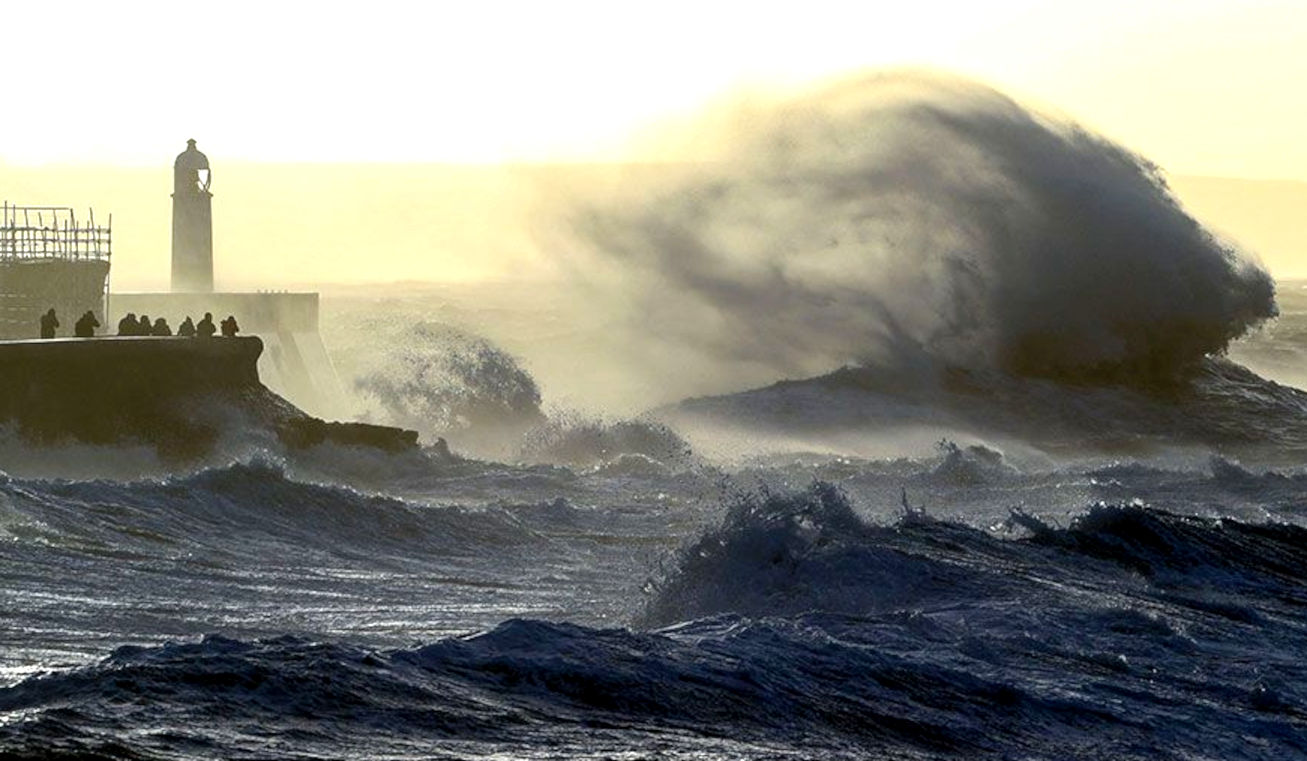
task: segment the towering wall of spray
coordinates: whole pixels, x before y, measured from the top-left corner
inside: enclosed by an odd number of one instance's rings
[[[937,75],[895,74],[862,77],[736,115],[718,160],[691,168],[652,199],[594,204],[576,218],[593,270],[612,274],[623,296],[650,331],[699,346],[703,354],[769,367],[777,375],[815,374],[849,361],[959,366],[1065,379],[1140,382],[1178,373],[1276,312],[1272,280],[1260,265],[1214,239],[1174,201],[1155,166],[1118,145],[1063,120],[1033,112],[986,86]]]

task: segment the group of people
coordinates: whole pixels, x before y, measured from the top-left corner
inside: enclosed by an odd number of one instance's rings
[[[143,314],[139,318],[133,313],[128,313],[118,322],[117,335],[122,336],[170,336],[174,333],[165,319],[161,317],[151,322],[149,316]],[[190,324],[190,335],[194,335],[194,325]],[[189,323],[189,316],[186,323]]]
[[[94,335],[95,328],[101,325],[92,311],[88,310],[75,322],[75,337],[90,337]],[[56,331],[60,325],[55,310],[51,307],[40,319],[40,335],[42,339],[50,339],[56,337]]]
[[[176,332],[176,336],[210,338],[220,330],[223,337],[235,337],[240,329],[234,316],[230,315],[216,327],[211,313],[207,312],[197,324],[188,315],[179,326]],[[128,313],[118,323],[118,336],[173,336],[174,332],[163,317],[151,321],[148,315],[142,314],[139,318],[133,313]],[[74,325],[75,337],[93,337],[101,323],[89,309]],[[40,318],[40,335],[42,339],[54,339],[60,325],[55,309],[51,308]]]
[[[173,336],[173,331],[164,318],[158,318],[151,323],[149,316],[142,314],[139,318],[133,313],[128,313],[118,322],[118,336]],[[215,327],[212,313],[206,312],[201,320],[197,323],[188,315],[179,326],[176,332],[176,336],[208,338],[213,337],[219,328]],[[235,316],[230,315],[220,323],[221,334],[225,337],[233,337],[240,331]]]

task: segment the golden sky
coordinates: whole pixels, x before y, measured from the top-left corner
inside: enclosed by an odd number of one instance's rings
[[[1058,107],[1180,173],[1307,179],[1307,96],[1307,5],[1301,0],[1099,0],[1075,3],[1028,0],[762,3],[758,2],[423,2],[313,3],[259,2],[120,2],[10,3],[0,13],[8,106],[0,127],[0,158],[10,162],[87,162],[153,165],[188,136],[227,161],[485,161],[613,158],[621,155],[633,135],[655,120],[685,112],[734,87],[791,84],[862,68],[908,65],[938,67],[985,80],[1022,97]]]
[[[502,232],[503,220],[490,218],[498,180],[480,179],[465,193],[453,179],[424,180],[420,168],[385,179],[383,169],[297,170],[286,163],[477,163],[620,160],[638,154],[646,136],[729,92],[784,88],[865,68],[928,66],[979,78],[1036,105],[1061,111],[1155,160],[1173,174],[1307,181],[1307,1],[1105,0],[1075,3],[1024,0],[879,2],[451,2],[285,3],[232,1],[220,3],[109,2],[17,3],[0,8],[0,59],[8,93],[0,117],[0,196],[25,203],[63,203],[114,212],[121,245],[114,271],[120,285],[152,287],[166,276],[168,165],[192,136],[213,161],[219,283],[490,277],[517,266],[501,252],[524,245],[513,235],[474,252],[485,231]],[[380,242],[388,253],[358,272],[357,251]],[[1301,266],[1277,267],[1277,274],[1307,272],[1307,250]],[[422,215],[436,203],[445,211],[433,221]],[[400,222],[421,218],[425,228],[404,230]],[[489,205],[455,209],[472,196]],[[257,247],[272,241],[280,259]]]

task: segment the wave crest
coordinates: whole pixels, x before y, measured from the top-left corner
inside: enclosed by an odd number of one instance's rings
[[[1189,372],[1193,364],[1276,312],[1273,281],[1259,264],[1216,240],[1176,203],[1155,165],[1085,128],[1030,110],[987,86],[947,76],[897,73],[852,78],[783,102],[757,106],[723,142],[729,146],[718,161],[695,168],[659,196],[632,204],[598,203],[578,216],[577,227],[601,264],[613,264],[646,333],[650,324],[701,347],[706,361],[734,360],[743,368],[762,364],[785,376],[818,374],[848,362],[875,362],[907,370],[927,363],[1077,381],[1151,383]]]
[[[854,511],[846,495],[832,484],[817,482],[804,490],[792,493],[764,492],[736,497],[721,523],[678,552],[667,570],[645,586],[651,597],[637,621],[643,625],[662,625],[726,612],[748,615],[789,615],[814,610],[860,613],[968,590],[967,574],[923,556],[905,553],[878,539],[886,530],[867,525]]]

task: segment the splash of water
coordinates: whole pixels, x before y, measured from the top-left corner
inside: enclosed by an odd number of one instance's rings
[[[545,420],[540,408],[541,394],[533,377],[509,354],[484,339],[450,327],[432,323],[420,323],[407,330],[398,341],[400,347],[389,353],[385,362],[355,379],[355,389],[378,409],[378,417],[392,423],[418,429],[432,435],[447,437],[457,445],[486,446],[504,446],[503,442],[515,442],[522,433]]]
[[[1030,110],[987,86],[940,75],[898,73],[859,77],[753,111],[731,128],[721,160],[690,169],[653,198],[590,205],[574,220],[598,270],[610,272],[643,331],[694,345],[714,362],[767,367],[778,376],[812,375],[852,361],[898,368],[951,366],[1077,381],[1147,384],[1178,376],[1276,312],[1272,279],[1258,263],[1216,240],[1176,203],[1155,165],[1083,127]]]
[[[555,412],[549,421],[528,432],[524,437],[518,456],[524,461],[572,466],[589,466],[614,462],[625,456],[634,456],[665,464],[685,464],[693,461],[693,454],[688,443],[668,427],[657,423],[637,420],[605,421],[585,418],[574,413]]]

